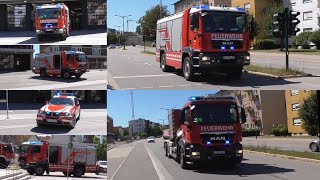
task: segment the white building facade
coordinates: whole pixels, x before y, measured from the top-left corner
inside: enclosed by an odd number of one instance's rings
[[[305,32],[309,32],[314,31],[319,29],[320,19],[320,0],[283,0],[284,7],[288,7],[294,11],[296,11],[300,12],[299,18],[300,22],[300,23],[297,28],[300,28],[300,32],[297,33]]]

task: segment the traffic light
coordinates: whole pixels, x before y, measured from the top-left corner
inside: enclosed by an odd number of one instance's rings
[[[143,35],[143,41],[145,42],[146,35]]]
[[[278,13],[273,15],[273,26],[272,30],[274,38],[275,37],[284,37],[285,27],[285,13],[281,12]]]
[[[296,36],[296,33],[300,31],[300,29],[296,27],[300,23],[300,19],[299,21],[298,17],[300,14],[300,12],[298,12],[290,10],[288,16],[288,35],[291,36]]]

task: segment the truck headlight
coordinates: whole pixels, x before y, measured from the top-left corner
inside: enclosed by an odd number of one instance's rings
[[[71,113],[65,112],[66,113],[61,113],[62,116],[71,116]]]
[[[244,56],[244,60],[250,60],[250,56]]]
[[[192,152],[192,154],[190,155],[195,156],[200,156],[200,152]]]
[[[207,56],[203,56],[202,59],[204,61],[209,61],[210,59],[211,58]]]
[[[236,150],[236,154],[243,154],[243,150]]]

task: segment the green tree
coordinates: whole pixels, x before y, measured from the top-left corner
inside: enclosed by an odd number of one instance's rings
[[[142,30],[142,34],[146,35],[146,40],[153,41],[156,39],[156,24],[157,22],[160,18],[160,10],[161,8],[162,16],[163,17],[165,17],[169,15],[169,11],[168,11],[166,6],[162,6],[160,9],[160,5],[157,5],[146,11],[146,12],[144,16],[140,18],[138,22],[142,25],[140,25],[140,30]]]
[[[120,44],[124,44],[126,42],[128,38],[127,34],[121,33],[123,34],[119,34],[118,37],[120,41]]]
[[[141,27],[140,25],[136,27],[136,33],[141,34],[142,34]]]
[[[249,27],[249,35],[250,41],[254,40],[255,37],[258,36],[260,28],[259,30],[259,28],[257,22],[256,22],[254,17],[252,16],[254,15],[248,14],[247,17],[247,19]]]
[[[129,134],[128,130],[126,129],[124,129],[124,136],[128,136]]]
[[[118,42],[118,38],[116,33],[108,33],[107,38],[107,43],[108,45],[113,44],[117,44]]]
[[[301,118],[303,122],[302,124],[302,128],[309,134],[313,136],[317,135],[318,131],[318,127],[319,123],[318,116],[319,111],[318,110],[317,96],[316,92],[312,92],[308,98],[304,100],[304,101],[300,109],[299,110],[299,115]]]
[[[107,143],[106,138],[103,138],[103,140],[102,144],[100,144],[100,140],[95,136],[94,135],[93,142],[95,144],[97,144],[96,150],[97,152],[97,159],[100,160],[107,160]]]

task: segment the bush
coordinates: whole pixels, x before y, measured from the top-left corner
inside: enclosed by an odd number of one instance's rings
[[[297,36],[294,38],[294,42],[293,42],[295,46],[302,46],[303,49],[308,49],[310,46],[310,37],[312,34],[312,32],[303,32],[301,33]]]
[[[255,136],[257,135],[260,136],[260,130],[250,129],[245,129],[243,130],[242,131],[242,137],[246,137]]]
[[[272,129],[272,134],[275,136],[291,136],[292,134],[293,133],[288,133],[288,129],[286,125],[282,124],[279,124],[277,127]]]
[[[317,47],[317,49],[320,49],[320,30],[316,30],[318,31],[315,31],[311,34],[309,38],[312,43],[314,43]]]
[[[275,46],[275,42],[273,40],[269,39],[265,39],[261,40],[258,40],[256,44],[259,49],[272,49],[276,48]]]

